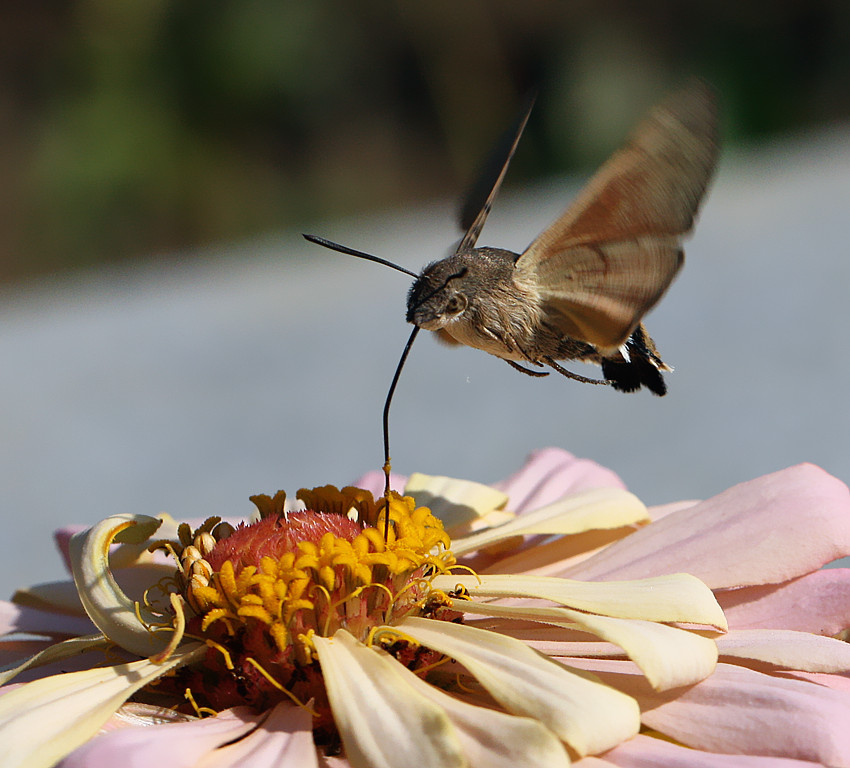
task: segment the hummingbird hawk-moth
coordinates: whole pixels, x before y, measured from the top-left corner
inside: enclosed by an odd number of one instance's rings
[[[383,263],[416,277],[407,297],[407,321],[415,325],[406,353],[418,327],[437,332],[446,340],[481,349],[507,361],[513,367],[532,376],[547,376],[548,372],[531,369],[547,366],[568,377],[629,392],[645,387],[659,396],[667,391],[661,372],[671,370],[662,361],[641,319],[660,299],[683,264],[682,237],[690,231],[715,165],[718,152],[717,106],[712,89],[701,81],[695,81],[658,104],[638,125],[622,148],[612,155],[563,214],[519,254],[499,248],[475,246],[529,117],[532,101],[502,139],[462,208],[460,220],[464,235],[452,255],[427,265],[419,275],[388,261],[308,234],[305,238],[332,249]],[[566,359],[601,364],[604,380],[589,379],[566,370],[558,363]]]

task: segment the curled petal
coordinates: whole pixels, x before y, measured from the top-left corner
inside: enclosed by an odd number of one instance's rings
[[[453,623],[411,617],[388,631],[397,630],[419,642],[460,662],[508,712],[538,720],[580,755],[604,751],[638,732],[639,725],[638,707],[631,698],[537,653],[520,641],[488,631]]]
[[[782,582],[816,570],[825,564],[850,553],[850,494],[846,485],[816,466],[803,464],[737,485],[708,500],[670,514],[562,573],[573,579],[630,579],[680,571],[692,573],[713,589]]]
[[[836,673],[850,671],[850,646],[845,642],[804,632],[799,632],[788,630],[734,630],[716,641],[721,656],[731,657],[763,662],[779,667],[808,672]]]
[[[354,768],[448,768],[465,766],[465,761],[459,740],[444,710],[410,687],[398,671],[402,666],[388,654],[376,652],[360,643],[345,630],[338,630],[332,638],[314,637],[313,639],[336,723],[344,744],[347,758]]]
[[[47,768],[94,736],[103,723],[136,691],[172,669],[199,658],[207,651],[205,646],[192,645],[176,651],[165,663],[155,664],[146,659],[128,664],[51,676],[15,688],[0,698],[0,764],[5,768]]]
[[[591,530],[609,529],[649,521],[646,508],[636,496],[624,490],[616,488],[596,488],[565,497],[546,506],[527,513],[497,527],[453,541],[452,550],[457,556],[489,546],[504,539],[520,535],[539,534],[554,534],[569,535]]]
[[[664,576],[621,582],[585,582],[539,576],[502,575],[462,576],[449,575],[437,577],[432,583],[435,588],[448,592],[459,586],[465,587],[473,597],[525,597],[549,600],[571,608],[602,615],[651,621],[699,624],[725,629],[726,622],[721,609],[710,590],[697,579],[688,574],[681,573]]]
[[[164,649],[170,640],[171,632],[153,633],[145,625],[154,625],[162,619],[141,607],[137,616],[137,605],[127,597],[114,579],[109,566],[109,548],[113,541],[139,542],[147,540],[160,526],[160,519],[145,516],[122,514],[107,518],[91,528],[72,537],[70,551],[73,575],[83,606],[96,626],[110,639],[125,649],[140,656],[152,656]]]

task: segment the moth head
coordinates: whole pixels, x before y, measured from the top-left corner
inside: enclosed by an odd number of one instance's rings
[[[427,330],[439,330],[462,315],[468,306],[469,300],[463,278],[467,275],[468,267],[459,263],[453,257],[428,265],[418,277],[411,287],[407,298],[407,321]]]

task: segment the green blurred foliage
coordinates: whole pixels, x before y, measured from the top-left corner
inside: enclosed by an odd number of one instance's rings
[[[317,219],[459,193],[499,130],[510,121],[524,91],[536,87],[541,95],[509,182],[589,168],[613,149],[644,108],[663,91],[696,72],[712,81],[722,94],[725,134],[734,142],[850,117],[850,5],[844,0],[776,0],[772,3],[652,1],[380,0],[246,0],[242,2],[138,0],[15,1],[5,4],[0,32],[0,150],[5,182],[0,188],[0,279],[191,248],[307,223]]]

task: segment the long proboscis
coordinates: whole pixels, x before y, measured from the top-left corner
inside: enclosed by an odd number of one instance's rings
[[[413,343],[420,329],[419,326],[414,326],[405,346],[399,361],[386,397],[382,419],[384,454],[384,461],[383,470],[385,477],[384,497],[385,501],[385,543],[387,540],[390,521],[389,516],[389,501],[390,487],[391,465],[389,439],[389,412],[393,396],[403,368]]]
[[[303,234],[304,238],[309,241],[335,251],[378,263],[406,274],[415,278],[419,276],[416,273],[390,261],[328,240],[314,235]]]
[[[389,388],[385,402],[382,418],[384,457],[383,471],[385,476],[384,501],[385,527],[384,538],[387,542],[390,522],[389,515],[389,504],[391,465],[389,438],[389,413],[392,400],[403,368],[413,343],[420,329],[418,326],[414,326],[402,353]],[[418,274],[385,259],[342,245],[314,235],[303,234],[304,238],[309,241],[335,251],[378,263],[389,267],[418,279]]]

